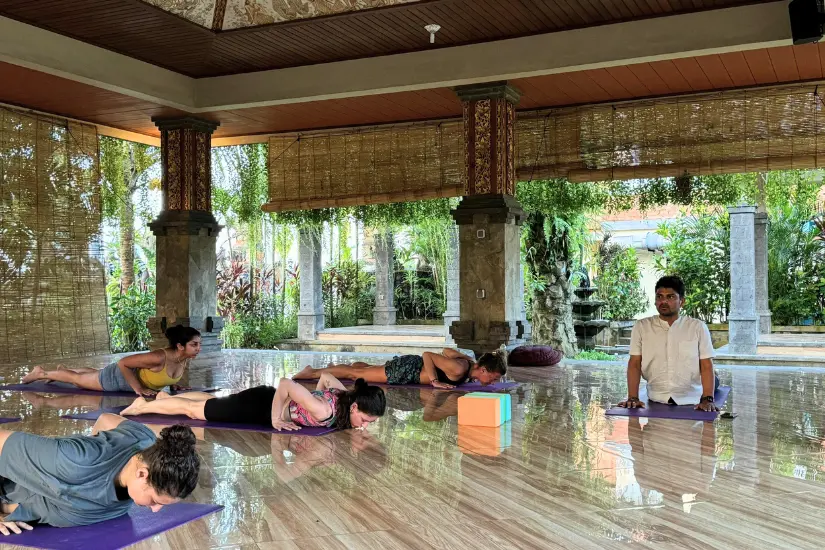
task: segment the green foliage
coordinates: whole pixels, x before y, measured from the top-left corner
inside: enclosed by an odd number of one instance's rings
[[[599,246],[597,257],[597,273],[594,283],[598,288],[598,296],[607,302],[603,309],[603,318],[611,320],[632,320],[637,315],[645,311],[649,303],[645,293],[641,287],[640,280],[641,275],[635,249],[624,247],[617,243],[610,243],[610,234],[606,234]]]
[[[457,243],[456,226],[451,218],[435,217],[427,218],[410,228],[410,242],[409,253],[417,257],[430,271],[434,293],[434,300],[441,303],[435,309],[443,312],[446,308],[446,286],[448,263],[457,262],[458,258],[452,256],[451,240],[455,238]],[[405,270],[415,267],[405,263]]]
[[[287,211],[272,213],[272,218],[275,223],[289,225],[299,229],[304,228],[320,228],[326,223],[333,225],[337,225],[348,219],[351,213],[351,209],[347,208],[325,208],[321,209]]]
[[[663,255],[655,257],[656,269],[664,275],[676,275],[682,278],[686,286],[685,314],[702,320],[706,322],[725,321],[730,307],[730,260],[729,219],[726,211],[720,209],[703,214],[699,212],[694,216],[685,216],[675,222],[663,224],[657,232],[670,241],[663,249]]]
[[[146,324],[148,319],[155,314],[155,295],[154,288],[144,291],[137,286],[131,286],[123,295],[118,292],[109,295],[109,318],[111,337],[111,347],[113,353],[133,352],[146,350],[151,339],[149,331]]]
[[[330,265],[325,268],[322,275],[322,289],[327,327],[357,326],[359,319],[371,319],[375,301],[374,290],[375,280],[372,274],[365,272],[363,262],[356,262],[352,260],[342,260],[336,265]]]
[[[769,302],[774,325],[797,325],[812,321],[817,324],[825,324],[825,242],[817,238],[818,232],[812,222],[812,209],[789,203],[769,210],[770,223],[768,233],[768,258]]]
[[[459,199],[433,199],[427,200],[358,206],[352,209],[352,214],[355,219],[363,222],[364,226],[377,229],[398,228],[405,226],[415,226],[430,221],[452,221],[450,210],[457,205]]]
[[[578,360],[597,361],[617,361],[618,359],[616,356],[605,353],[606,352],[585,350],[586,351],[581,351],[575,355],[574,359]]]
[[[131,201],[132,195],[135,191],[141,188],[148,189],[159,184],[151,179],[153,167],[157,166],[160,160],[160,149],[150,146],[109,137],[101,136],[99,139],[100,149],[101,192],[103,219],[118,219],[126,201]]]

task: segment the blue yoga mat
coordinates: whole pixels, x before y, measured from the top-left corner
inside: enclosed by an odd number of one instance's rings
[[[182,503],[165,506],[156,514],[146,507],[132,506],[128,514],[118,518],[87,526],[56,528],[57,527],[35,525],[33,530],[0,538],[1,543],[50,550],[118,550],[223,509],[223,506],[208,504]]]
[[[694,405],[670,405],[651,401],[644,399],[646,407],[641,409],[638,408],[634,409],[614,407],[605,412],[606,416],[644,417],[670,419],[679,419],[699,421],[714,421],[720,413],[696,410]],[[731,390],[730,386],[720,386],[716,391],[714,395],[714,403],[720,408],[723,406]],[[640,394],[640,398],[646,396]]]

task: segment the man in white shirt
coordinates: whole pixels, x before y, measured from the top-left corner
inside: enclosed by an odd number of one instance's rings
[[[680,278],[669,276],[657,281],[655,302],[659,315],[639,320],[633,327],[627,375],[628,385],[628,398],[617,406],[631,408],[644,408],[644,404],[639,398],[639,387],[642,376],[647,382],[648,398],[653,401],[675,405],[696,404],[696,410],[719,411],[712,398],[719,383],[714,373],[712,358],[714,354],[710,333],[704,322],[679,314],[684,302],[684,284]]]

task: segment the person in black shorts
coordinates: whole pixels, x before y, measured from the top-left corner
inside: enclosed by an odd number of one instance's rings
[[[503,349],[483,354],[476,363],[469,357],[451,348],[445,348],[441,353],[425,352],[420,355],[407,355],[397,356],[383,365],[372,365],[362,362],[356,362],[350,365],[344,364],[330,364],[327,368],[316,369],[308,365],[292,378],[297,379],[318,379],[324,374],[330,374],[335,377],[353,379],[362,378],[369,382],[394,385],[429,384],[437,388],[449,389],[474,379],[486,386],[495,383],[507,372],[506,353]]]

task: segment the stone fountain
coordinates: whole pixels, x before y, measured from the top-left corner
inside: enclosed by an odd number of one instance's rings
[[[594,349],[601,340],[599,337],[601,332],[609,328],[610,322],[600,318],[601,308],[608,302],[594,298],[598,288],[590,285],[589,277],[585,275],[580,284],[574,291],[576,298],[572,303],[573,322],[579,349]]]

